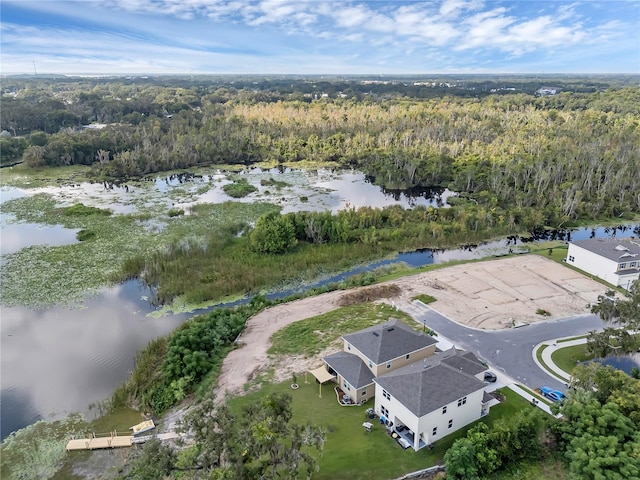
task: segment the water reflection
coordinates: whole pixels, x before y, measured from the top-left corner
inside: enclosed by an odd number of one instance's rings
[[[85,309],[68,309],[61,307],[40,311],[29,310],[24,308],[0,306],[2,347],[1,354],[1,398],[3,421],[1,426],[3,438],[16,428],[25,426],[39,418],[55,419],[75,411],[86,411],[90,403],[109,397],[113,390],[126,379],[134,364],[135,355],[152,339],[167,334],[177,327],[188,316],[176,315],[157,319],[144,316],[152,310],[146,297],[148,291],[133,281],[106,290],[88,302]],[[14,420],[4,422],[5,416]]]
[[[24,248],[35,245],[58,246],[77,243],[76,235],[79,229],[68,229],[60,225],[49,226],[30,223],[11,223],[11,215],[0,214],[0,254],[3,255],[14,253]]]
[[[630,375],[633,368],[640,368],[640,353],[636,353],[638,354],[630,355],[611,356],[603,359],[592,360],[605,366],[611,366],[615,368],[623,371]]]

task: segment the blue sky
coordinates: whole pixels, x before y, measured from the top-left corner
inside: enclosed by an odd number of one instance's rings
[[[0,66],[3,74],[33,73],[34,62],[39,73],[104,75],[108,74],[225,73],[286,74],[536,73],[640,73],[640,0],[549,0],[545,1],[525,0],[334,1],[328,0],[84,0],[66,1],[2,0]]]

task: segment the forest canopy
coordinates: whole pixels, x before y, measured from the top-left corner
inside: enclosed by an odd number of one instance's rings
[[[470,201],[490,209],[498,207],[512,211],[535,210],[538,220],[533,224],[559,226],[578,219],[610,218],[640,210],[640,88],[612,85],[611,79],[574,79],[560,84],[557,95],[536,95],[542,80],[518,78],[495,83],[481,78],[454,83],[394,81],[335,81],[291,79],[288,84],[268,79],[240,79],[224,82],[177,79],[33,80],[11,80],[4,83],[1,115],[3,164],[22,162],[29,167],[89,164],[96,180],[121,180],[195,166],[239,164],[246,167],[259,162],[293,165],[302,161],[358,168],[386,188],[448,187],[460,193],[459,202]]]

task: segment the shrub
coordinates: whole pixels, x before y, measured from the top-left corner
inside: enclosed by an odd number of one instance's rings
[[[69,207],[62,208],[63,215],[68,216],[87,216],[96,215],[105,216],[109,216],[113,213],[110,210],[102,209],[95,207],[87,206],[81,203],[79,203]]]
[[[77,240],[80,241],[84,241],[92,239],[96,237],[96,232],[92,230],[86,229],[81,229],[76,235]]]
[[[223,191],[228,195],[234,198],[241,198],[246,196],[258,190],[245,179],[238,179],[232,183],[223,186]]]
[[[185,214],[184,210],[179,208],[173,208],[168,211],[168,216],[171,217],[175,217],[180,216]]]

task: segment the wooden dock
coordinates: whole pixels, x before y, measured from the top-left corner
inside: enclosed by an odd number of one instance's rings
[[[117,432],[112,432],[107,436],[96,436],[95,434],[89,438],[85,438],[71,439],[66,446],[66,451],[83,450],[88,450],[112,448],[132,447],[133,439],[133,435],[118,435]]]

